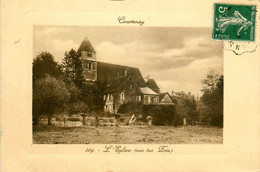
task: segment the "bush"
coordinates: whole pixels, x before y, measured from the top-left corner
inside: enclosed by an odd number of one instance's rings
[[[141,114],[142,112],[142,103],[140,102],[127,102],[129,103],[122,104],[119,106],[118,113],[127,114]]]
[[[153,124],[156,125],[172,125],[174,121],[175,113],[175,106],[169,105],[143,105],[143,119],[146,120],[147,116],[151,116],[153,119]]]
[[[76,122],[77,121],[81,121],[80,118],[76,117],[70,117],[69,116],[68,121]]]
[[[84,112],[87,112],[88,108],[87,108],[88,106],[82,102],[78,102],[74,103],[73,102],[70,106],[69,104],[69,108],[68,111],[69,115],[76,114]]]
[[[221,115],[213,115],[211,119],[211,125],[216,126],[223,127],[223,115],[219,114]]]
[[[176,113],[173,121],[173,125],[176,127],[180,125],[183,125],[183,118],[180,116],[182,115],[180,115],[177,113]]]

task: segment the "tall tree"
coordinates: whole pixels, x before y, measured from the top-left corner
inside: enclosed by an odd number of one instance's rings
[[[202,81],[202,83],[204,86],[204,88],[202,90],[203,94],[201,98],[205,106],[204,111],[205,109],[204,115],[207,115],[208,119],[209,117],[209,122],[213,125],[219,126],[222,127],[223,125],[223,89],[224,79],[223,75],[217,74],[213,72],[210,72],[207,76],[207,78]]]
[[[37,82],[35,81],[37,80],[46,77],[47,75],[52,76],[56,78],[60,78],[61,77],[63,73],[62,71],[62,67],[55,61],[53,56],[51,53],[47,52],[41,52],[33,61],[33,83]]]
[[[205,79],[202,80],[202,90],[200,91],[205,92],[210,91],[210,92],[216,89],[217,85],[218,82],[221,75],[214,70],[215,69],[210,69],[208,72],[208,73]]]
[[[85,80],[82,74],[83,70],[82,64],[80,58],[80,54],[78,53],[73,49],[72,48],[69,52],[65,52],[65,56],[62,63],[62,66],[64,70],[66,83],[67,82],[73,82],[79,89],[83,89]]]
[[[38,119],[40,115],[47,115],[48,119],[48,125],[52,125],[52,120],[51,120],[54,113],[61,108],[65,108],[64,107],[69,100],[70,98],[70,94],[66,87],[65,83],[62,81],[58,80],[53,77],[49,76],[48,76],[44,78],[36,81],[35,86],[33,90],[33,118],[34,124],[38,124]]]

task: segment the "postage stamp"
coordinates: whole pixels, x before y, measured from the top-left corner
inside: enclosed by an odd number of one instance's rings
[[[213,27],[212,38],[216,40],[225,40],[246,41],[255,41],[255,30],[256,24],[255,26],[256,6],[254,5],[241,5],[225,4],[221,4],[217,3],[215,4],[214,5],[214,12]]]

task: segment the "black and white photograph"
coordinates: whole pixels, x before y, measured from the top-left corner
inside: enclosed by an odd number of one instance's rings
[[[211,28],[205,27],[167,27],[111,26],[68,26],[34,25],[33,30],[33,45],[32,78],[33,90],[32,97],[33,107],[32,112],[33,144],[223,144],[223,89],[224,85],[223,64],[223,42],[211,40]]]

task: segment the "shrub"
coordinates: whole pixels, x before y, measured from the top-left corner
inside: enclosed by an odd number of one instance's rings
[[[217,115],[213,115],[211,119],[211,125],[216,126],[223,127],[223,115],[219,114]]]
[[[76,117],[71,117],[67,119],[69,120],[67,121],[72,121],[76,122],[77,121],[81,121],[80,118]]]
[[[176,127],[183,124],[183,118],[180,116],[182,115],[180,115],[177,113],[176,113],[173,121],[173,125]]]
[[[172,125],[174,120],[175,114],[175,106],[169,105],[144,105],[143,108],[143,117],[144,121],[147,117],[147,116],[151,116],[153,119],[153,124],[156,125]]]
[[[70,115],[75,114],[81,113],[83,112],[87,112],[88,108],[87,108],[88,106],[82,102],[78,102],[74,103],[73,102],[70,106],[69,104],[68,112]]]
[[[128,102],[124,104],[122,104],[120,105],[118,111],[118,113],[127,114],[141,114],[142,112],[142,103],[140,102]]]

